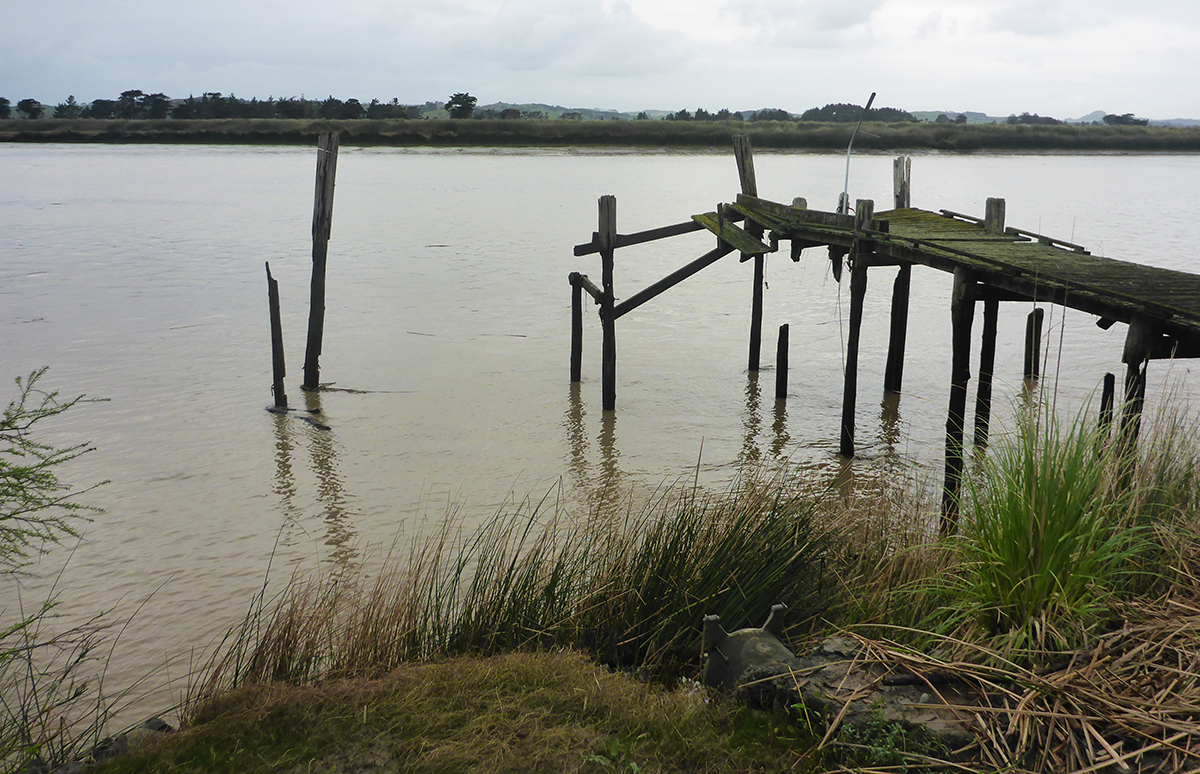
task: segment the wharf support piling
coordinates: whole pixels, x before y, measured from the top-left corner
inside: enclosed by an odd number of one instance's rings
[[[604,334],[604,409],[615,409],[615,321],[732,252],[755,264],[748,369],[756,374],[761,337],[763,284],[758,262],[790,241],[790,258],[798,263],[807,249],[821,247],[819,261],[836,254],[835,276],[841,276],[842,258],[847,256],[850,309],[845,344],[845,370],[839,428],[839,450],[847,459],[855,455],[855,423],[865,294],[871,269],[896,267],[883,389],[896,402],[902,386],[912,273],[918,266],[954,275],[949,321],[952,335],[946,426],[942,532],[956,530],[964,461],[973,323],[977,306],[983,309],[972,439],[976,447],[987,445],[995,379],[1003,374],[1039,376],[1044,306],[1054,304],[1096,316],[1102,330],[1120,322],[1130,326],[1124,350],[1125,382],[1119,422],[1121,435],[1129,444],[1137,436],[1147,361],[1165,357],[1200,358],[1200,276],[1097,256],[1070,242],[1005,225],[1005,200],[989,198],[983,218],[945,210],[930,212],[910,206],[911,161],[902,157],[894,163],[895,209],[878,213],[870,200],[858,200],[854,215],[809,209],[801,197],[786,205],[758,197],[748,142],[734,140],[741,192],[735,199],[681,223],[629,234],[616,233],[614,199],[606,211],[602,198],[600,226],[589,242],[575,246],[575,256],[600,253],[606,280],[596,289],[579,273],[572,274],[572,381],[578,381],[582,342],[582,291],[598,301]],[[716,237],[715,248],[617,304],[613,292],[613,253],[619,249],[704,230]],[[1000,302],[1017,302],[1030,309],[1024,364],[996,364]],[[777,396],[787,394],[785,358],[778,358]],[[1113,423],[1117,412],[1115,389],[1101,420]]]

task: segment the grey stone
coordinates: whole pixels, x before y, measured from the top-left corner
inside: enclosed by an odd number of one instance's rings
[[[872,722],[897,722],[904,728],[926,733],[952,750],[965,746],[973,740],[970,714],[953,708],[978,704],[980,696],[946,685],[935,690],[917,679],[917,685],[886,685],[883,680],[891,670],[885,665],[862,658],[860,644],[850,638],[829,637],[810,655],[798,659],[777,637],[782,633],[784,605],[775,605],[765,626],[725,633],[715,615],[704,619],[705,686],[734,696],[755,709],[784,710],[795,707],[823,715],[829,721],[839,717],[842,724],[862,729]]]

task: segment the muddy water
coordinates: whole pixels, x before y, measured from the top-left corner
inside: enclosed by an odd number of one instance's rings
[[[63,472],[76,485],[110,481],[84,498],[102,509],[73,553],[59,549],[2,592],[8,609],[37,597],[58,576],[68,617],[111,607],[135,617],[119,640],[108,683],[117,688],[163,663],[171,666],[131,711],[151,710],[182,689],[189,659],[241,616],[271,563],[276,578],[302,567],[354,568],[453,508],[474,521],[520,500],[548,498],[576,510],[687,475],[718,486],[746,461],[787,462],[824,477],[873,475],[890,466],[935,465],[940,457],[949,365],[948,275],[915,271],[904,396],[885,402],[881,388],[893,269],[871,272],[860,361],[859,456],[848,468],[836,456],[848,292],[833,280],[821,250],[794,264],[783,253],[768,258],[763,361],[772,361],[777,325],[791,324],[790,399],[777,405],[771,370],[757,379],[745,371],[751,271],[731,256],[620,321],[618,412],[606,418],[599,409],[599,325],[589,308],[583,385],[568,385],[570,270],[599,275],[599,260],[571,255],[596,227],[596,197],[616,194],[619,231],[630,232],[682,221],[734,196],[738,185],[734,163],[725,153],[341,149],[334,213],[322,378],[345,390],[306,396],[298,390],[306,327],[314,151],[291,148],[0,146],[0,375],[5,380],[49,364],[48,387],[107,400],[78,407],[48,429],[46,439],[65,444],[89,440],[98,448]],[[1006,197],[1009,224],[1083,244],[1098,254],[1185,270],[1200,270],[1193,252],[1200,213],[1200,156],[926,155],[914,157],[913,204],[982,215],[987,196]],[[1107,371],[1119,371],[1123,330],[1100,331],[1087,316],[1048,314],[1044,390],[1053,389],[1065,406],[1081,406]],[[844,156],[759,153],[756,164],[762,196],[831,209],[843,184]],[[271,400],[264,260],[280,281],[292,404],[320,409],[326,429],[263,411]],[[691,235],[618,253],[617,295],[628,295],[711,248],[712,237]],[[997,361],[998,414],[1019,399],[1024,305],[1003,307]],[[860,155],[851,168],[850,195],[887,208],[891,193],[891,156]],[[1190,363],[1152,367],[1151,402],[1169,388],[1194,392]]]

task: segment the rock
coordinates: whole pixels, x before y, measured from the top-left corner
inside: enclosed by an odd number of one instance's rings
[[[930,736],[951,750],[963,747],[973,740],[970,716],[951,707],[977,704],[979,697],[950,686],[940,686],[934,694],[923,680],[913,680],[911,685],[885,685],[884,678],[892,671],[884,664],[864,659],[860,645],[853,639],[835,637],[827,639],[809,655],[799,659],[779,641],[785,607],[776,604],[764,626],[725,633],[715,615],[704,619],[705,686],[733,695],[755,709],[784,710],[799,707],[822,715],[830,722],[839,717],[842,724],[862,730],[872,724],[896,722],[906,729]]]

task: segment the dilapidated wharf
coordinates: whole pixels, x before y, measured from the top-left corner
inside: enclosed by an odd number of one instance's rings
[[[847,334],[840,453],[853,457],[859,337],[869,268],[899,266],[893,285],[890,335],[884,389],[898,394],[902,387],[911,267],[924,266],[954,274],[950,314],[952,349],[946,438],[943,530],[954,530],[963,463],[965,413],[970,373],[971,336],[977,302],[983,306],[983,327],[978,365],[974,444],[987,444],[999,302],[1052,303],[1097,316],[1096,325],[1106,329],[1118,323],[1128,326],[1122,359],[1126,367],[1119,436],[1127,444],[1137,437],[1147,364],[1152,359],[1200,357],[1200,276],[1093,255],[1081,245],[1005,225],[1005,200],[989,198],[983,218],[940,209],[936,212],[909,207],[910,160],[901,156],[894,163],[894,209],[876,212],[872,200],[858,200],[852,213],[811,210],[801,198],[787,205],[758,198],[748,140],[736,136],[734,146],[743,192],[734,200],[679,224],[628,235],[616,232],[615,197],[600,198],[600,226],[588,243],[575,246],[575,255],[601,254],[603,278],[600,288],[579,272],[569,276],[574,291],[571,380],[580,380],[582,341],[581,293],[587,292],[598,302],[603,332],[602,389],[604,410],[615,410],[616,379],[615,320],[734,251],[755,266],[748,367],[759,370],[764,256],[789,241],[791,258],[797,262],[809,248],[823,248],[836,277],[849,272],[850,316]],[[613,287],[613,255],[618,248],[706,229],[716,235],[716,248],[650,286],[616,303]],[[1037,377],[1043,310],[1036,307],[1026,322],[1025,376]],[[1106,429],[1114,414],[1115,376],[1107,374],[1100,418]],[[781,330],[777,398],[786,396],[786,325]]]

